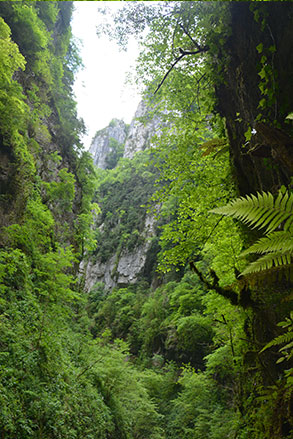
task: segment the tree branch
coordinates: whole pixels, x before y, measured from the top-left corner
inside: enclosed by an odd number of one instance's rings
[[[198,50],[199,50],[203,49],[201,47],[192,37],[183,25],[180,23],[179,25],[183,31],[189,38]]]
[[[186,55],[194,55],[204,52],[208,50],[207,47],[203,47],[205,48],[201,48],[195,51],[185,50],[181,48],[179,48],[180,53],[185,56]]]
[[[206,46],[196,51],[188,51],[184,50],[181,48],[179,48],[179,50],[181,54],[174,62],[168,70],[159,84],[156,89],[154,93],[155,94],[156,94],[163,84],[170,73],[176,65],[184,56],[191,55],[196,55],[200,53],[206,52],[208,49],[208,47]]]
[[[168,76],[169,74],[176,65],[184,56],[182,53],[175,61],[171,66],[157,87],[154,93],[155,95],[161,87]]]
[[[239,303],[238,294],[234,291],[233,290],[220,287],[218,282],[219,280],[216,274],[213,270],[210,270],[210,273],[213,278],[213,282],[211,282],[205,278],[201,272],[198,269],[193,262],[190,262],[190,266],[193,271],[197,274],[199,278],[209,289],[214,290],[219,294],[224,297],[228,299],[232,305],[236,305]]]

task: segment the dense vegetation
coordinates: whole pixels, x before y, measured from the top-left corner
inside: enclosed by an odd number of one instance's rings
[[[0,184],[1,188],[0,291],[0,436],[6,439],[31,438],[80,438],[280,439],[292,437],[292,312],[292,286],[289,272],[282,267],[291,262],[292,244],[291,146],[292,140],[290,68],[283,61],[292,58],[292,7],[289,3],[201,2],[166,2],[150,7],[144,3],[126,5],[116,17],[117,37],[123,45],[129,33],[143,35],[144,26],[149,26],[137,69],[153,112],[166,120],[165,130],[156,140],[157,150],[139,154],[132,160],[120,159],[121,150],[116,149],[105,171],[95,170],[79,139],[84,124],[77,119],[72,89],[73,78],[80,61],[71,37],[70,22],[73,2],[20,2],[0,2]],[[86,294],[83,290],[84,279],[78,273],[79,263],[87,257],[106,261],[114,252],[135,251],[142,242],[146,215],[156,215],[157,221],[148,273],[134,285],[114,288],[110,293],[99,282]],[[266,252],[275,259],[259,273],[238,277],[249,265],[240,252],[261,236],[231,219],[217,215],[210,210],[265,226],[265,237],[248,250]],[[244,195],[246,190],[271,192],[223,206],[238,195]],[[157,264],[162,274],[153,283],[153,271]],[[245,17],[245,27],[255,38],[249,38],[241,20]],[[257,161],[257,153],[266,154]]]
[[[141,436],[158,437],[160,417],[142,382],[141,374],[127,361],[127,348],[121,343],[106,345],[102,339],[93,339],[89,331],[90,323],[85,310],[85,300],[77,273],[77,268],[85,250],[91,248],[94,241],[90,228],[92,213],[96,208],[92,204],[95,174],[92,163],[87,153],[82,151],[79,136],[82,131],[82,123],[77,120],[72,91],[73,74],[79,63],[70,33],[71,2],[0,2],[1,52],[1,248],[0,258],[1,296],[1,330],[0,414],[1,438],[58,438],[128,437]],[[144,414],[148,413],[148,424],[144,423]]]
[[[154,192],[155,181],[158,173],[154,167],[150,164],[151,156],[147,151],[136,156],[133,160],[127,159],[123,159],[119,161],[119,165],[109,172],[99,170],[96,188],[97,193],[96,200],[99,204],[101,212],[95,224],[96,234],[96,238],[99,243],[94,252],[99,259],[103,262],[107,260],[116,252],[123,249],[132,250],[144,241],[144,232],[146,213],[146,206]],[[108,155],[112,158],[112,152]]]

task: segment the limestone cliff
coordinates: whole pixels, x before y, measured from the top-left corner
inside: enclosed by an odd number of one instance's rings
[[[156,146],[155,142],[151,142],[154,136],[160,136],[163,128],[166,124],[161,114],[152,111],[143,99],[139,104],[134,116],[129,127],[121,120],[113,119],[107,127],[97,132],[92,141],[89,151],[93,158],[95,164],[98,168],[105,169],[111,169],[115,167],[120,157],[132,159],[137,152],[143,151],[148,148]]]
[[[107,127],[97,132],[92,141],[89,151],[93,157],[94,163],[98,168],[104,169],[108,169],[112,167],[111,159],[112,155],[114,161],[114,156],[119,155],[119,147],[123,146],[126,139],[127,133],[127,126],[123,120],[113,119]]]
[[[126,141],[124,151],[124,158],[132,158],[136,152],[142,151],[151,146],[155,147],[154,141],[152,144],[152,138],[154,135],[159,136],[164,125],[161,115],[158,114],[150,115],[150,110],[147,105],[145,101],[142,100],[139,104],[133,119],[130,125],[129,132]]]
[[[157,177],[157,171],[155,167],[149,165],[150,146],[154,146],[151,141],[152,137],[160,135],[164,121],[160,115],[152,116],[146,104],[143,100],[139,105],[134,117],[130,125],[128,135],[126,126],[123,121],[113,120],[109,126],[97,133],[92,143],[90,151],[97,167],[104,169],[111,169],[116,166],[109,166],[109,162],[114,164],[113,153],[117,147],[117,143],[113,146],[113,139],[120,144],[120,150],[124,150],[123,158],[126,159],[120,176],[112,181],[108,180],[99,187],[96,200],[100,206],[102,211],[96,222],[97,247],[87,262],[82,264],[82,270],[85,275],[85,285],[88,292],[98,282],[103,282],[107,291],[116,286],[122,286],[133,284],[142,279],[150,281],[150,274],[154,269],[158,248],[156,235],[157,229],[154,217],[146,212],[149,200],[155,189],[155,181]],[[119,174],[119,165],[115,171]],[[146,151],[140,155],[135,153]]]
[[[146,216],[144,224],[143,239],[141,244],[130,250],[125,247],[122,249],[113,249],[113,253],[107,260],[103,261],[99,258],[91,257],[87,264],[83,263],[82,266],[85,276],[85,287],[87,291],[91,290],[97,282],[101,282],[105,284],[105,289],[110,290],[116,286],[121,286],[120,287],[134,284],[144,276],[145,268],[149,258],[149,251],[153,244],[152,239],[155,235],[155,222],[153,216]]]

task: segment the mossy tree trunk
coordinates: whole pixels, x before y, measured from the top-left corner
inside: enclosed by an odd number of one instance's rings
[[[258,4],[247,2],[231,2],[231,35],[226,44],[225,48],[229,60],[225,67],[224,79],[217,88],[218,110],[225,119],[230,145],[231,162],[240,196],[259,191],[270,191],[275,194],[282,184],[290,188],[293,168],[293,121],[285,118],[293,111],[293,5],[288,2],[273,2]],[[259,354],[262,347],[278,334],[277,322],[288,316],[290,309],[289,294],[292,298],[292,283],[282,280],[267,279],[265,284],[261,282],[250,286],[255,304],[247,310],[247,331],[249,341],[244,359],[244,389],[243,402],[249,395],[249,401],[243,403],[244,416],[252,422],[263,424],[255,427],[264,432],[261,438],[289,438],[292,416],[288,394],[289,390],[280,378],[288,365],[276,365],[278,348],[273,351]],[[266,404],[256,399],[265,392],[269,395]],[[263,419],[259,420],[253,412],[256,408]],[[246,234],[247,241],[251,240],[251,234]]]

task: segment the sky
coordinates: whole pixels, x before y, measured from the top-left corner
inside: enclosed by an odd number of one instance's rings
[[[72,25],[73,35],[79,40],[80,54],[85,68],[77,74],[74,87],[77,103],[78,116],[82,117],[89,132],[83,139],[84,145],[87,150],[96,131],[106,127],[113,118],[122,119],[129,124],[141,99],[135,86],[125,85],[126,76],[133,66],[138,55],[138,47],[136,41],[130,40],[127,52],[120,51],[116,43],[110,40],[105,36],[97,37],[96,30],[102,18],[96,11],[101,2],[85,1],[74,1],[75,10],[73,14]],[[119,2],[110,1],[102,3],[113,10],[121,6]]]

